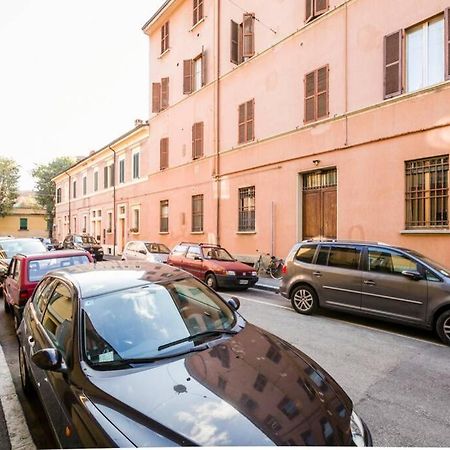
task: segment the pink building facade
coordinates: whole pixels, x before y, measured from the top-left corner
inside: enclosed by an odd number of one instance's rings
[[[140,223],[137,238],[160,241],[171,247],[182,240],[219,243],[243,259],[254,259],[259,251],[284,257],[294,242],[307,238],[330,238],[381,241],[412,248],[449,265],[448,189],[450,137],[450,17],[448,0],[378,0],[297,0],[232,2],[224,0],[168,0],[143,28],[150,42],[150,88],[148,137],[139,141],[142,178],[128,194],[125,231],[129,233],[130,207],[139,205]],[[101,219],[89,216],[97,236],[110,226],[104,212],[109,208],[117,211],[111,228],[119,229],[118,203],[106,207],[109,192],[91,195],[91,212],[102,203]],[[60,237],[67,233],[68,202],[57,205],[56,222]],[[89,212],[73,202],[70,216],[77,210],[77,222]],[[130,236],[116,231],[116,252]],[[55,180],[58,188],[69,182],[65,173]],[[86,171],[92,170],[89,157]]]

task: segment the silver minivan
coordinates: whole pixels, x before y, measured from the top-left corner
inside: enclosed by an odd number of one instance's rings
[[[435,329],[440,338],[445,344],[450,345],[450,271],[426,257],[414,251],[379,243],[344,241],[304,241],[293,246],[286,260],[280,290],[281,295],[290,299],[294,309],[300,314],[312,314],[320,307],[344,311],[402,323],[428,329]]]

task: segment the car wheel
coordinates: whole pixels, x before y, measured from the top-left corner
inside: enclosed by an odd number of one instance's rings
[[[436,331],[443,343],[450,346],[450,310],[447,310],[442,313],[437,320],[436,325]]]
[[[217,280],[214,274],[208,274],[206,277],[205,281],[207,285],[211,288],[215,290],[217,289]]]
[[[296,312],[302,314],[309,315],[316,311],[318,307],[318,301],[316,293],[312,288],[306,285],[301,285],[294,289],[291,295],[291,301],[292,305]]]
[[[19,345],[19,364],[21,383],[23,391],[26,396],[31,396],[33,392],[33,387],[32,382],[29,375],[28,369],[26,364],[24,351],[21,345]]]
[[[6,299],[5,294],[4,297],[4,307],[5,313],[9,314],[11,313],[11,309],[9,304]]]

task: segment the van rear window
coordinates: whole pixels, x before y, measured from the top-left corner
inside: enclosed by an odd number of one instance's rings
[[[307,263],[312,263],[315,253],[317,246],[318,245],[302,245],[297,252],[295,259],[300,262]]]
[[[88,264],[89,260],[87,256],[79,255],[80,256],[61,257],[48,259],[32,260],[28,262],[28,278],[30,282],[34,282],[39,281],[49,272],[54,270],[58,270],[75,265],[84,264]]]

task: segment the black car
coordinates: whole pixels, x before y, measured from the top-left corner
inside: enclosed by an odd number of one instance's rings
[[[108,262],[94,265],[78,266],[48,274],[37,287],[24,312],[23,320],[18,331],[21,382],[25,393],[37,389],[59,446],[64,447],[127,447],[182,446],[319,445],[371,445],[371,436],[366,426],[355,413],[350,399],[333,379],[309,357],[283,340],[247,322],[237,312],[239,301],[236,297],[226,301],[210,288],[186,272],[163,264]]]
[[[104,257],[104,253],[102,247],[94,237],[86,234],[80,235],[76,234],[72,234],[65,237],[62,246],[63,249],[71,249],[84,250],[90,252],[96,261],[102,261]]]

